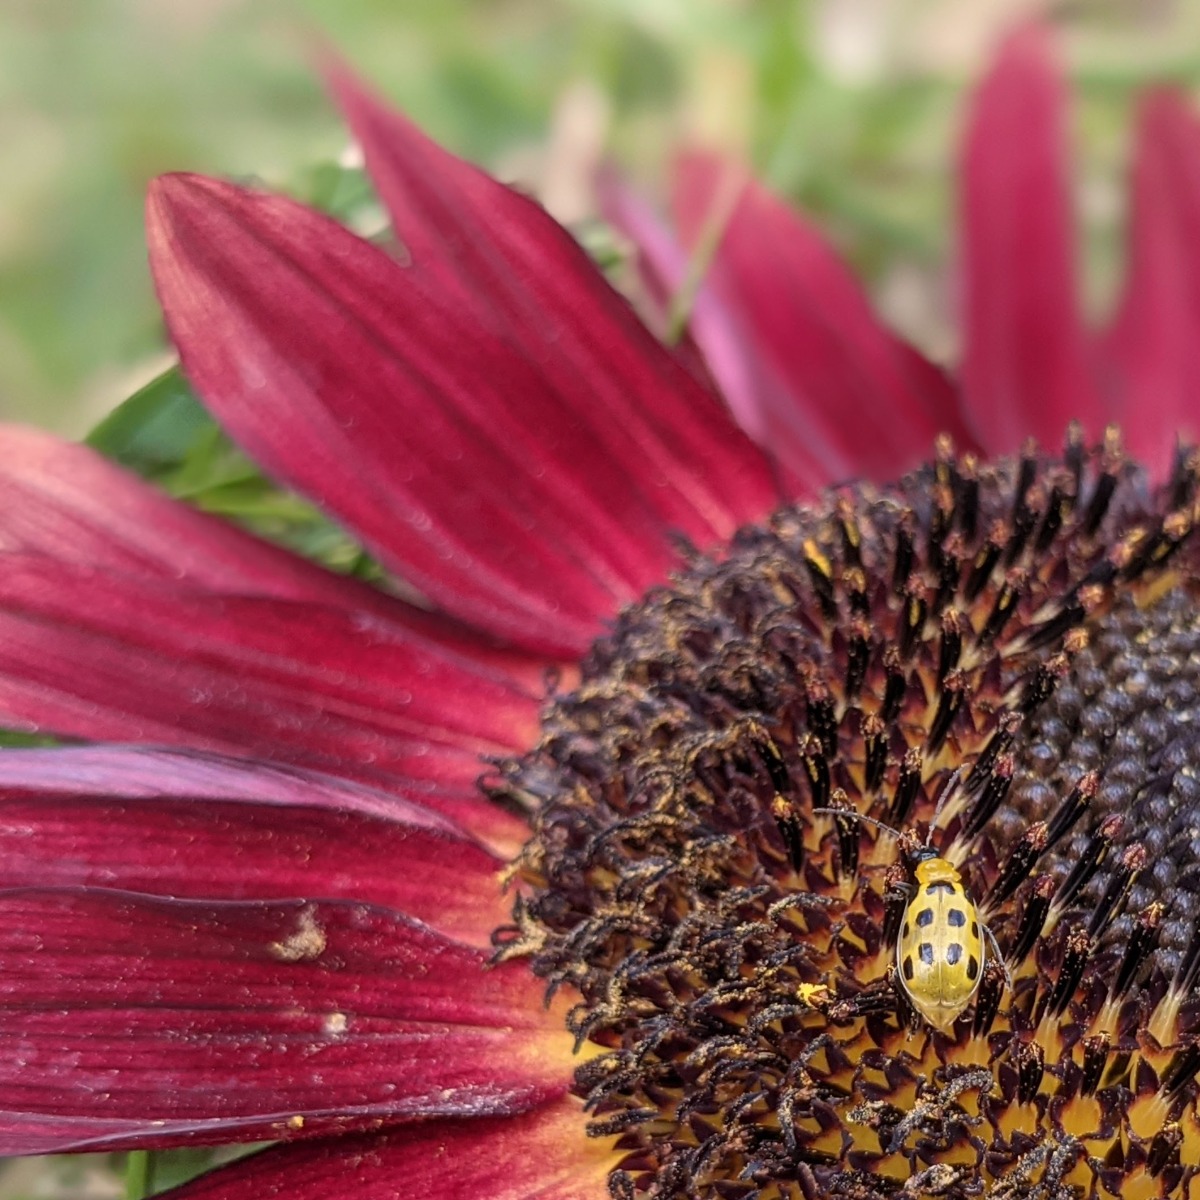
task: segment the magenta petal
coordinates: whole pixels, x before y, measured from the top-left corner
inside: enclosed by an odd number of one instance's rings
[[[627,183],[616,168],[607,166],[598,171],[595,183],[600,214],[613,228],[631,241],[635,252],[633,260],[640,287],[639,298],[648,309],[647,323],[661,339],[667,334],[672,300],[684,281],[687,269],[686,251],[646,202]]]
[[[716,382],[725,401],[741,427],[770,454],[775,453],[761,404],[754,366],[755,351],[742,334],[712,285],[702,286],[693,298],[687,327],[674,351],[693,375],[707,383],[710,378]],[[655,308],[656,329],[665,334],[671,303],[688,281],[688,253],[643,201],[614,172],[606,172],[599,180],[600,203],[606,220],[633,242],[643,287]]]
[[[521,963],[488,970],[485,955],[386,910],[344,903],[203,904],[104,891],[17,891],[0,894],[0,1154],[18,1154],[119,1145],[153,1145],[291,1137],[374,1126],[379,1120],[520,1112],[562,1091],[570,1077],[569,1039],[542,1008],[540,986]]]
[[[461,1200],[609,1200],[606,1177],[616,1158],[604,1141],[587,1138],[580,1102],[565,1098],[513,1117],[430,1123],[371,1134],[273,1148],[215,1171],[164,1195],[163,1200],[255,1200],[276,1196],[297,1200],[395,1200],[399,1197]]]
[[[88,745],[37,749],[6,748],[0,756],[0,795],[15,797],[69,798],[88,795],[120,800],[216,798],[225,801],[327,808],[434,830],[444,830],[456,837],[468,831],[487,846],[509,857],[529,837],[527,824],[499,807],[484,801],[478,792],[440,794],[428,787],[409,783],[402,796],[397,790],[385,791],[287,765],[254,759],[248,761],[199,751],[126,745]]]
[[[454,817],[476,832],[471,813],[488,808],[474,789],[484,755],[509,755],[531,744],[536,730],[537,698],[525,686],[493,666],[458,655],[456,646],[413,635],[366,614],[290,601],[199,593],[131,576],[115,577],[32,556],[4,555],[0,557],[0,723],[82,738],[186,746],[293,764],[398,789]]]
[[[1105,419],[1090,373],[1086,337],[1078,306],[1074,273],[1074,246],[1066,163],[1065,91],[1042,30],[1031,25],[1010,36],[977,95],[964,146],[962,224],[966,347],[963,371],[969,417],[988,453],[1013,452],[1030,434],[1051,448],[1060,446],[1069,420],[1080,419],[1094,436]]]
[[[676,554],[668,535],[676,529],[707,543],[728,532],[736,517],[710,489],[726,484],[731,497],[764,493],[757,457],[726,432],[717,442],[725,469],[689,453],[689,440],[704,419],[673,424],[674,387],[685,387],[682,404],[710,403],[657,346],[659,376],[642,363],[641,389],[627,398],[637,417],[602,406],[589,385],[595,364],[558,343],[535,352],[510,345],[463,305],[333,222],[289,201],[190,176],[159,180],[149,201],[151,256],[161,300],[186,370],[217,415],[267,470],[315,498],[351,526],[379,557],[446,611],[539,654],[568,658],[580,655],[612,612],[666,572]],[[624,392],[631,384],[620,373],[622,345],[605,344],[612,387]],[[655,455],[660,435],[680,452],[670,471]],[[537,330],[551,325],[550,315],[527,314]]]
[[[250,761],[197,751],[114,744],[27,749],[7,746],[0,756],[0,796],[62,798],[87,795],[104,796],[114,800],[185,799],[206,796],[225,801],[344,810],[364,816],[454,830],[454,823],[443,815],[391,793],[292,766],[255,760]]]
[[[491,931],[506,920],[512,903],[501,896],[502,861],[443,818],[393,797],[336,780],[252,764],[116,748],[9,751],[0,757],[0,888],[99,886],[175,897],[241,900],[295,898],[347,899],[393,908],[459,940],[489,948]],[[159,779],[146,778],[152,762]]]
[[[1177,433],[1193,444],[1200,435],[1200,406],[1196,391],[1200,372],[1200,265],[1195,257],[1200,231],[1200,125],[1179,97],[1165,92],[1149,97],[1142,109],[1136,142],[1130,227],[1130,264],[1125,288],[1112,329],[1104,344],[1108,383],[1117,400],[1116,414],[1131,452],[1161,475],[1169,467]]]
[[[928,458],[936,435],[948,431],[960,447],[972,444],[959,418],[954,391],[942,372],[878,323],[860,286],[818,233],[778,199],[731,166],[707,155],[692,155],[680,163],[674,205],[687,245],[699,245],[713,222],[725,228],[709,274],[710,286],[725,303],[726,328],[704,317],[692,330],[724,389],[736,396],[744,389],[743,378],[750,374],[764,437],[802,484],[810,488],[839,479],[864,476],[888,479]],[[743,360],[731,359],[730,347],[745,346]],[[731,335],[727,324],[736,319],[741,325]]]

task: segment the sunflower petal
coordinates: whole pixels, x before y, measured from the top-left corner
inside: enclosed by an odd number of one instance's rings
[[[0,551],[35,553],[83,566],[185,583],[191,587],[235,594],[269,596],[366,610],[418,636],[433,636],[467,656],[494,663],[534,685],[546,669],[542,659],[522,661],[518,655],[482,640],[473,631],[355,579],[334,573],[168,496],[90,449],[32,428],[0,425]]]
[[[96,744],[34,749],[6,747],[0,757],[0,795],[59,797],[100,794],[117,800],[182,799],[207,796],[224,801],[333,809],[452,831],[458,828],[445,816],[395,794],[288,765],[236,758],[198,751],[118,744]]]
[[[502,861],[443,818],[401,800],[338,780],[249,764],[112,747],[9,751],[0,757],[0,888],[97,886],[180,898],[246,900],[295,898],[347,899],[392,908],[472,945],[489,948],[491,930],[507,919],[509,906],[499,890]]]
[[[1130,232],[1130,266],[1118,312],[1104,346],[1109,388],[1118,399],[1117,416],[1131,452],[1159,473],[1166,472],[1173,449],[1162,431],[1178,430],[1186,441],[1195,442],[1200,435],[1200,406],[1196,399],[1196,381],[1200,376],[1200,273],[1195,266],[1195,248],[1200,237],[1200,125],[1181,98],[1167,91],[1148,96],[1142,107],[1136,140]]]
[[[186,371],[218,417],[269,472],[311,496],[349,525],[380,559],[447,612],[531,651],[553,657],[577,658],[598,633],[601,620],[662,576],[674,560],[673,531],[707,543],[728,532],[736,518],[721,500],[702,511],[712,487],[726,484],[731,496],[766,495],[758,458],[727,428],[719,462],[688,455],[693,406],[713,405],[658,346],[653,364],[638,358],[627,380],[617,364],[633,352],[598,318],[588,335],[602,338],[606,389],[641,385],[627,400],[637,417],[598,399],[590,372],[601,368],[571,343],[560,344],[550,310],[525,313],[540,351],[511,345],[470,310],[327,218],[286,200],[195,177],[176,176],[157,181],[148,206],[152,266],[162,302]],[[580,321],[591,316],[583,291],[573,299]],[[662,444],[679,452],[671,465],[658,461]],[[689,409],[687,420],[672,420],[679,404]]]
[[[729,536],[738,525],[762,515],[774,502],[761,456],[731,423],[710,392],[695,385],[593,265],[574,238],[531,199],[441,148],[408,120],[379,99],[345,67],[334,62],[328,72],[333,92],[363,149],[366,164],[411,260],[411,272],[453,297],[484,327],[497,328],[508,343],[537,363],[573,424],[591,412],[608,418],[596,431],[615,463],[635,454],[637,470],[630,482],[657,521],[703,545]],[[605,447],[593,443],[590,454],[597,457]]]
[[[160,1200],[258,1200],[262,1196],[285,1195],[292,1200],[394,1200],[399,1196],[428,1197],[432,1200],[467,1200],[478,1196],[496,1200],[608,1200],[606,1177],[614,1157],[604,1142],[586,1137],[580,1103],[565,1098],[512,1117],[431,1123],[373,1134],[273,1148],[212,1172],[163,1196]]]
[[[693,298],[686,326],[673,350],[693,375],[705,382],[715,381],[726,403],[740,425],[769,454],[775,453],[761,408],[750,346],[744,343],[726,306],[711,285],[700,287]],[[636,267],[653,311],[654,326],[661,336],[671,333],[672,308],[688,281],[688,256],[686,250],[649,207],[614,171],[605,171],[598,180],[599,201],[606,220],[634,243]]]
[[[103,568],[168,579],[183,579],[196,587],[355,606],[385,598],[358,582],[338,576],[174,500],[87,448],[33,428],[0,425],[0,550],[33,552]]]
[[[988,453],[1012,453],[1031,434],[1046,446],[1059,447],[1069,420],[1080,419],[1093,435],[1104,418],[1093,381],[1073,271],[1074,245],[1066,161],[1065,91],[1042,28],[1029,24],[1009,37],[976,97],[964,144],[962,220],[966,345],[963,371],[969,417]]]
[[[479,836],[489,836],[473,822],[477,814],[493,832],[503,816],[484,802],[475,788],[482,755],[512,753],[530,744],[536,728],[537,698],[516,680],[431,638],[418,638],[363,613],[270,598],[216,596],[140,578],[88,571],[37,556],[0,555],[0,723],[81,738],[182,746],[298,765],[393,788],[458,820]],[[522,825],[512,818],[507,832],[519,839]]]
[[[334,902],[205,904],[106,891],[22,891],[0,893],[0,1154],[15,1154],[113,1146],[287,1138],[376,1126],[380,1120],[515,1113],[562,1092],[570,1076],[569,1042],[541,1006],[540,986],[521,964],[487,970],[484,955],[384,909]]]
[[[765,437],[807,491],[837,479],[866,476],[892,477],[928,457],[937,433],[949,432],[960,446],[972,444],[957,414],[954,391],[942,372],[878,323],[860,286],[818,233],[776,197],[729,164],[709,155],[695,154],[680,160],[673,206],[686,244],[695,248],[715,232],[720,239],[709,274],[709,285],[723,301],[727,321],[736,313],[741,326],[718,344],[712,320],[695,323],[692,331],[724,388],[738,394],[741,384],[730,389],[730,346],[746,347],[734,381],[750,373]]]

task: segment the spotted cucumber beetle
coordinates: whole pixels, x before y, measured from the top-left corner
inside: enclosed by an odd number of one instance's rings
[[[896,945],[896,978],[915,1011],[937,1029],[948,1032],[978,991],[986,959],[986,939],[991,941],[998,964],[1008,973],[992,931],[983,923],[957,869],[930,845],[942,804],[954,785],[952,779],[938,804],[924,844],[906,849],[913,877],[912,894],[903,914]],[[817,807],[811,811],[865,822],[905,843],[905,835],[882,822],[850,810]]]

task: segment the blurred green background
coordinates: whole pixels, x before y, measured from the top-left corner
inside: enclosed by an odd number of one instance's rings
[[[314,198],[323,166],[345,156],[346,140],[309,67],[316,38],[324,36],[446,144],[537,190],[557,215],[582,229],[590,213],[589,176],[601,154],[612,153],[651,194],[662,182],[673,146],[697,139],[747,153],[768,181],[815,214],[868,281],[886,317],[940,359],[953,359],[953,164],[964,89],[978,76],[1000,31],[1036,8],[1056,22],[1076,93],[1077,185],[1088,302],[1103,308],[1119,275],[1122,174],[1133,92],[1152,82],[1200,85],[1200,0],[1085,0],[1048,7],[997,0],[353,0],[0,0],[0,414],[80,435],[169,361],[147,277],[141,241],[141,198],[146,181],[160,171],[184,168],[255,179]],[[98,1200],[141,1192],[120,1156],[16,1161],[0,1170],[0,1200]],[[176,1153],[155,1162],[159,1187],[198,1168],[197,1156]]]
[[[952,207],[949,179],[960,90],[978,72],[998,31],[1035,6],[995,0],[428,0],[0,0],[0,414],[78,434],[165,361],[141,246],[141,197],[146,181],[160,171],[183,168],[252,177],[304,192],[304,170],[343,151],[344,137],[309,68],[314,34],[326,35],[398,102],[452,147],[537,186],[567,220],[586,210],[585,172],[607,146],[649,187],[676,141],[696,136],[747,149],[770,180],[818,214],[872,283],[887,315],[943,358],[953,351],[945,274]],[[1052,6],[1081,96],[1078,123],[1086,147],[1081,178],[1093,294],[1102,297],[1112,273],[1112,232],[1119,224],[1118,170],[1131,89],[1150,79],[1200,80],[1200,0],[1099,2]]]

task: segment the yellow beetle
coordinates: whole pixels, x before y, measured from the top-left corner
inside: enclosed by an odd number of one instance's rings
[[[930,846],[928,840],[909,856],[913,877],[912,894],[902,917],[896,948],[897,979],[914,1010],[934,1027],[948,1032],[978,991],[986,958],[984,936],[990,939],[1001,967],[1004,961],[990,929],[983,923],[957,869]],[[817,807],[812,812],[859,820],[900,839],[900,832],[874,819],[852,811]],[[927,837],[931,838],[938,817],[936,812]]]
[[[979,986],[986,954],[981,930],[986,930],[956,868],[929,848],[923,847],[914,863],[915,891],[904,913],[897,941],[896,959],[899,981],[914,1008],[935,1027],[947,1031],[973,998]]]

